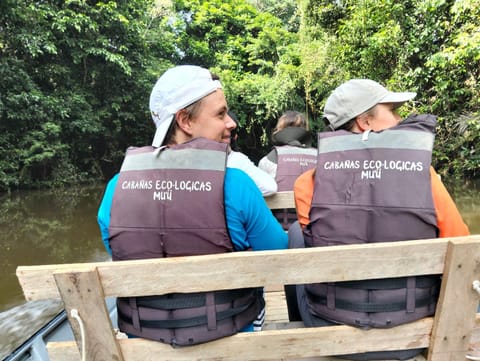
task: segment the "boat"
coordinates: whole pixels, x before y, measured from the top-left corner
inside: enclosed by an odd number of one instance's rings
[[[1,361],[50,361],[46,347],[48,342],[53,342],[74,340],[74,336],[65,310],[62,310],[17,348],[12,353]],[[109,312],[113,327],[117,328],[117,318],[115,298],[107,298],[106,301],[107,308]]]

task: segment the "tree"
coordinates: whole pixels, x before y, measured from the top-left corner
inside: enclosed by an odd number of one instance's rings
[[[144,120],[149,118],[146,107],[146,96],[155,78],[148,70],[154,68],[148,28],[156,19],[151,12],[153,4],[149,1],[88,2],[80,0],[60,2],[2,1],[0,19],[0,70],[3,80],[0,86],[0,147],[8,155],[1,160],[0,189],[40,186],[44,184],[65,184],[103,178],[109,164],[117,164],[127,144],[145,143],[152,132],[152,123]],[[174,60],[169,34],[156,33],[163,47],[154,47],[157,65],[162,62],[171,64]]]
[[[0,5],[0,149],[3,153],[0,163],[0,190],[70,184],[109,178],[118,169],[126,146],[149,144],[155,128],[147,109],[149,93],[158,76],[171,65],[196,64],[210,69],[221,77],[229,104],[241,122],[240,144],[255,161],[267,151],[272,129],[281,113],[289,109],[305,112],[314,131],[322,129],[322,111],[324,103],[331,91],[342,82],[352,77],[369,77],[393,89],[418,91],[417,100],[404,110],[433,113],[440,116],[434,162],[443,175],[478,176],[480,147],[479,138],[480,0],[361,0],[299,0],[297,8],[295,0],[144,0],[95,2],[82,0],[53,1],[3,0]]]
[[[300,60],[296,45],[297,35],[289,31],[280,19],[268,13],[262,13],[246,1],[224,0],[192,1],[177,0],[173,2],[176,16],[172,24],[171,32],[178,34],[177,48],[182,57],[180,62],[199,65],[209,68],[220,76],[230,105],[238,116],[241,124],[240,143],[248,152],[253,159],[257,159],[265,153],[269,140],[270,131],[276,122],[277,117],[286,109],[304,109],[302,86],[298,82],[298,68]]]
[[[480,167],[479,124],[479,106],[480,32],[480,2],[476,0],[459,0],[455,1],[437,0],[411,0],[399,2],[391,0],[372,1],[300,0],[302,18],[300,33],[302,57],[302,75],[304,79],[308,105],[314,115],[318,113],[331,91],[346,79],[364,77],[376,80],[392,89],[416,91],[418,95],[412,107],[404,107],[404,115],[409,112],[435,113],[439,118],[434,164],[443,175],[453,174],[468,177],[476,176]],[[451,160],[459,157],[463,159],[451,167]],[[455,135],[452,140],[452,130]]]

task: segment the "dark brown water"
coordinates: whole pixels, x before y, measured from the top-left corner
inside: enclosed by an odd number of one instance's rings
[[[10,353],[62,309],[60,302],[51,300],[30,302],[26,303],[15,273],[18,265],[28,265],[107,260],[109,257],[103,246],[96,220],[96,213],[103,191],[103,186],[75,188],[61,191],[26,191],[0,195],[0,265],[2,272],[0,280],[0,360]]]
[[[461,214],[465,222],[469,227],[471,234],[480,234],[480,180],[472,181],[461,184],[445,184],[454,199]]]
[[[21,192],[0,196],[0,244],[2,277],[0,281],[0,312],[23,303],[24,298],[15,275],[17,265],[31,265],[55,263],[65,263],[107,259],[108,255],[104,249],[96,219],[96,212],[103,193],[103,186],[70,189],[63,191],[37,191]]]
[[[0,195],[0,263],[2,274],[0,281],[0,361],[61,309],[61,303],[52,301],[40,301],[26,303],[14,272],[18,265],[27,265],[97,261],[107,260],[109,258],[103,246],[96,220],[97,209],[103,193],[103,184],[102,186],[77,188],[60,191],[29,191]],[[472,234],[480,234],[480,181],[458,185],[446,184],[456,202],[459,209]]]

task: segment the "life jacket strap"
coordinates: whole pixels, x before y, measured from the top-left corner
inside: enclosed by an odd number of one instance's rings
[[[294,208],[284,208],[286,209],[272,210],[273,214],[282,226],[283,229],[288,231],[289,227],[293,223],[297,220],[297,216],[296,209]]]
[[[335,308],[347,310],[355,312],[370,313],[388,312],[403,311],[407,310],[407,300],[397,302],[387,303],[354,302],[336,298],[335,301]],[[416,308],[428,306],[432,303],[435,303],[437,298],[431,295],[421,298],[415,298],[415,305]],[[329,306],[328,297],[316,295],[312,293],[307,289],[305,290],[310,300],[315,303],[322,305]]]
[[[136,297],[136,301],[137,307],[143,307],[155,309],[166,310],[184,309],[189,308],[203,307],[207,305],[206,296],[208,294],[214,294],[214,304],[221,304],[230,303],[251,293],[255,292],[256,288],[247,288],[243,289],[237,289],[224,291],[189,293],[175,293],[159,296],[148,296]]]
[[[398,278],[393,278],[377,279],[367,280],[353,281],[335,282],[336,287],[342,287],[356,289],[383,290],[399,289],[403,288],[407,288],[407,279],[411,277],[402,277]],[[415,288],[430,288],[440,285],[440,280],[439,276],[415,276],[416,282]]]
[[[208,315],[203,315],[185,319],[165,320],[144,320],[140,319],[140,326],[149,328],[174,329],[192,327],[204,325],[208,325]],[[256,303],[258,301],[254,299],[252,301],[246,304],[223,311],[217,312],[215,314],[217,322],[233,317],[245,311]],[[120,308],[117,309],[119,319],[127,323],[132,324],[132,318],[124,314]],[[263,299],[262,308],[266,305]]]

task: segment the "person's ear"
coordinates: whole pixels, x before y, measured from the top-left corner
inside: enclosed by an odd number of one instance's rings
[[[367,114],[362,114],[361,116],[357,116],[355,120],[357,126],[360,131],[363,132],[367,130],[371,130],[372,129],[371,124],[371,120],[369,115]]]
[[[175,118],[177,122],[179,128],[184,132],[189,135],[192,135],[192,127],[191,120],[189,116],[187,111],[185,109],[181,109],[175,114]]]

